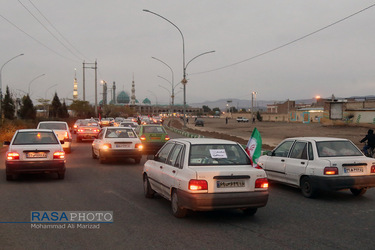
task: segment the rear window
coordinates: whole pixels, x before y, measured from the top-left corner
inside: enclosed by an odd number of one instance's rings
[[[136,134],[135,133],[132,129],[108,129],[105,135],[106,138],[137,138]]]
[[[13,142],[13,145],[18,145],[37,144],[59,144],[59,142],[56,138],[55,134],[51,132],[38,132],[34,131],[36,132],[18,132]]]
[[[202,144],[200,145],[192,145],[190,150],[189,161],[189,165],[194,166],[194,165],[198,166],[221,165],[251,165],[250,160],[246,153],[238,144]]]
[[[48,129],[63,130],[67,130],[67,125],[63,123],[40,123],[38,128],[41,129]]]
[[[165,134],[166,132],[162,126],[146,126],[143,128],[143,132],[146,133],[163,133]]]
[[[326,141],[322,142],[317,142],[316,144],[319,157],[331,157],[350,156],[360,156],[364,155],[353,145],[354,144],[349,141]]]

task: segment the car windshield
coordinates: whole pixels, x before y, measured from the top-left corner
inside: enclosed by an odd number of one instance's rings
[[[98,126],[100,125],[96,122],[92,121],[84,121],[80,123],[80,126]]]
[[[325,141],[323,142],[317,142],[316,144],[319,157],[331,157],[350,156],[360,156],[362,155],[361,151],[356,148],[350,141]]]
[[[131,129],[108,129],[106,132],[105,137],[108,138],[135,138],[137,137],[133,130]]]
[[[244,151],[239,145],[235,144],[201,144],[199,145],[192,145],[190,150],[189,161],[189,165],[194,166],[200,166],[233,165],[250,165],[250,159]]]
[[[39,128],[40,129],[48,129],[63,130],[67,130],[66,124],[62,123],[40,123]]]
[[[145,126],[144,129],[144,131],[142,132],[147,133],[164,133],[164,134],[166,133],[163,127],[161,126]]]
[[[57,144],[59,143],[54,134],[55,133],[49,132],[41,132],[34,131],[30,132],[21,132],[17,133],[16,137],[14,138],[13,145],[19,145],[38,144]]]

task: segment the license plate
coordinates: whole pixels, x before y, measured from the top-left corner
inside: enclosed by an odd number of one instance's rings
[[[344,173],[360,173],[364,172],[364,171],[363,167],[344,167]]]
[[[26,154],[26,157],[29,158],[46,158],[47,156],[48,155],[44,152],[30,152]]]
[[[130,148],[131,146],[131,144],[116,144],[116,148]]]
[[[162,138],[160,137],[150,137],[151,140],[160,140]]]
[[[217,188],[228,188],[243,187],[245,186],[245,182],[243,181],[217,181]]]

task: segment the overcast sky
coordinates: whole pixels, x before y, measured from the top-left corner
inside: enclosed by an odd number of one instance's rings
[[[136,85],[136,97],[140,102],[147,97],[154,103],[167,104],[170,100],[172,74],[168,67],[152,57],[162,60],[173,69],[176,96],[175,103],[183,103],[183,94],[180,82],[183,74],[182,39],[177,29],[158,16],[142,11],[148,9],[168,19],[180,28],[185,38],[186,62],[205,51],[217,51],[197,58],[187,66],[187,104],[224,99],[251,99],[251,91],[257,91],[257,100],[278,100],[311,98],[317,95],[328,98],[333,94],[337,97],[374,94],[375,70],[375,6],[375,1],[337,0],[232,0],[188,0],[153,1],[137,0],[66,0],[62,1],[40,0],[0,0],[0,66],[18,54],[25,53],[6,64],[1,72],[3,89],[8,85],[14,95],[23,96],[31,87],[30,94],[36,105],[38,98],[51,99],[55,91],[62,98],[72,98],[75,68],[79,86],[79,96],[82,100],[82,62],[92,63],[98,61],[98,101],[102,100],[100,80],[108,82],[110,88],[115,80],[118,94],[123,90],[131,94],[131,85],[133,73]],[[86,99],[93,104],[95,99],[94,82],[94,70],[86,69]],[[286,46],[285,45],[362,10],[369,8],[338,23]],[[44,28],[29,12],[33,14],[49,31]],[[45,75],[32,81],[36,76]]]

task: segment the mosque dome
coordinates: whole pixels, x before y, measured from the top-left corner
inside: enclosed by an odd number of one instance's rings
[[[118,94],[117,99],[117,103],[122,104],[128,104],[130,101],[129,95],[124,91],[122,91]]]
[[[145,98],[142,103],[145,104],[146,104],[150,105],[151,103],[151,101],[147,98]]]

